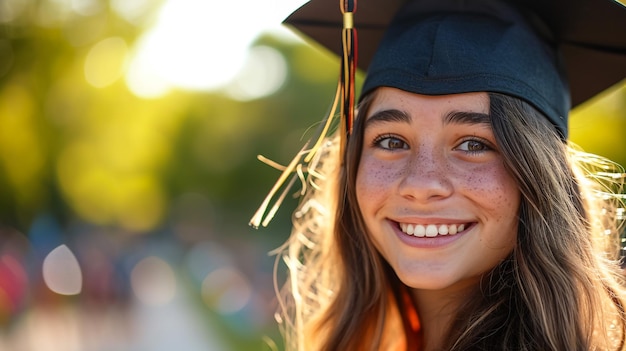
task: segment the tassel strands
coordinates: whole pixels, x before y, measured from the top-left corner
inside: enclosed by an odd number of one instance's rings
[[[301,196],[306,191],[310,176],[315,176],[315,159],[326,137],[330,135],[338,106],[340,106],[341,132],[341,147],[344,148],[352,129],[355,113],[355,75],[357,67],[357,38],[353,15],[356,10],[356,0],[340,0],[340,8],[343,15],[342,43],[343,47],[340,76],[334,100],[330,112],[321,123],[315,135],[308,141],[287,166],[281,166],[259,155],[259,160],[282,171],[281,175],[268,194],[259,208],[249,222],[250,226],[257,228],[261,225],[266,227],[272,219],[288,193],[299,178],[302,185]],[[269,210],[271,202],[280,191],[278,198]]]
[[[316,133],[317,137],[312,137],[303,147],[286,167],[282,166],[259,155],[257,159],[277,169],[282,170],[281,175],[251,219],[249,225],[256,229],[260,226],[266,227],[272,219],[288,193],[295,183],[295,181],[299,178],[303,188],[301,193],[306,190],[307,181],[303,173],[311,174],[315,174],[315,162],[312,162],[320,149],[326,137],[330,132],[339,102],[341,89],[338,85],[336,92],[335,98],[330,112],[322,122]],[[268,213],[268,210],[273,198],[281,191],[278,198],[272,206]],[[311,142],[316,139],[315,143]],[[283,185],[285,185],[282,191]]]

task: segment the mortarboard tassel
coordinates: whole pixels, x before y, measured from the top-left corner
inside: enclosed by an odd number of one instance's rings
[[[341,10],[343,14],[342,47],[341,79],[340,80],[342,101],[341,108],[341,117],[344,123],[344,135],[348,137],[351,133],[354,120],[355,106],[355,76],[357,64],[357,33],[354,27],[354,22],[353,15],[356,10],[356,0],[341,0]]]
[[[320,149],[324,140],[330,133],[335,118],[337,106],[341,104],[340,113],[342,133],[342,146],[343,148],[351,131],[354,119],[355,97],[355,76],[357,65],[357,40],[356,31],[354,27],[353,14],[356,10],[356,0],[340,0],[340,8],[343,15],[342,43],[343,47],[340,77],[332,107],[330,112],[321,123],[315,136],[310,139],[286,167],[278,165],[261,156],[258,157],[261,161],[283,171],[281,175],[268,194],[259,208],[249,222],[252,227],[267,226],[273,217],[297,179],[300,179],[302,186],[301,194],[305,193],[307,186],[307,175],[314,175],[316,162],[312,162]],[[270,210],[267,210],[272,200],[284,186],[285,186]]]

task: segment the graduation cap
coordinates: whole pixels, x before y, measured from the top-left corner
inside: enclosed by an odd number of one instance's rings
[[[267,225],[296,179],[301,179],[304,194],[307,182],[304,173],[314,173],[315,158],[328,131],[338,104],[343,125],[341,146],[350,134],[354,117],[354,76],[357,66],[367,71],[362,94],[366,94],[380,86],[389,86],[420,94],[435,95],[480,91],[504,93],[523,99],[542,111],[565,138],[567,134],[567,117],[570,109],[626,78],[626,7],[614,0],[357,0],[337,0],[311,0],[288,17],[285,22],[341,57],[341,73],[333,109],[320,126],[317,138],[312,138],[288,165],[250,222],[252,226]],[[282,193],[266,215],[269,204],[282,187]]]
[[[490,90],[485,81],[475,86],[466,82],[463,86],[450,84],[446,87],[426,86],[409,90],[401,82],[398,88],[427,94],[487,91],[507,93],[526,100],[545,113],[563,134],[567,136],[567,114],[570,108],[580,104],[620,81],[626,77],[626,7],[615,0],[487,0],[479,1],[455,0],[359,0],[353,18],[353,26],[358,32],[358,67],[369,72],[364,85],[364,92],[389,83],[378,79],[371,83],[371,75],[382,75],[381,70],[394,66],[418,63],[419,56],[438,55],[438,60],[447,55],[458,56],[465,52],[471,52],[477,62],[483,61],[489,70],[494,70],[506,79],[513,77],[524,83],[533,78],[528,71],[543,65],[539,46],[530,44],[522,48],[520,42],[528,43],[523,30],[502,40],[500,34],[488,28],[483,31],[471,29],[465,34],[470,38],[464,43],[454,39],[454,31],[464,30],[458,18],[440,19],[434,26],[445,31],[424,38],[389,44],[395,35],[402,35],[404,29],[393,31],[402,20],[410,21],[426,13],[447,12],[493,14],[518,26],[529,25],[536,36],[553,49],[556,68],[533,73],[539,80],[526,92],[518,91],[517,82],[510,82],[508,87],[497,86]],[[311,0],[287,18],[285,22],[332,51],[341,55],[342,43],[339,39],[344,20],[337,0]],[[470,68],[449,64],[449,68],[439,68],[439,77],[443,79],[446,75],[466,72],[467,77],[475,67]],[[503,45],[517,43],[494,54],[485,50],[485,57],[480,57],[481,45],[499,45],[493,41],[503,40]],[[525,18],[521,22],[513,15],[505,13],[504,7],[511,7]],[[395,53],[398,49],[413,50],[414,60]],[[423,33],[429,29],[423,26],[408,34]],[[513,56],[515,44],[521,49],[517,58]],[[498,72],[505,65],[509,66],[509,72]],[[438,41],[429,48],[424,41]],[[498,61],[503,63],[498,66],[490,63]],[[443,72],[456,68],[458,72]],[[425,75],[418,70],[413,75]],[[386,31],[392,32],[383,40]],[[557,87],[559,78],[563,87]],[[535,89],[534,96],[527,96]],[[501,79],[500,85],[508,84]],[[339,3],[355,2],[343,0]],[[473,51],[473,45],[480,48]],[[553,76],[563,73],[561,77]]]

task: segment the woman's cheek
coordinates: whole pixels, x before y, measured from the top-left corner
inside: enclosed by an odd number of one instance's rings
[[[357,197],[361,206],[365,205],[365,201],[369,202],[374,201],[379,201],[387,195],[391,184],[393,184],[398,172],[394,170],[394,166],[388,162],[375,159],[371,157],[364,156],[361,160],[357,175],[357,182],[356,187],[357,193]]]
[[[465,189],[467,196],[471,198],[483,208],[492,213],[490,217],[497,221],[503,221],[508,222],[517,216],[517,209],[519,205],[520,193],[517,185],[514,179],[500,162],[494,162],[476,166],[463,172],[458,174],[461,184],[464,184],[456,189]]]

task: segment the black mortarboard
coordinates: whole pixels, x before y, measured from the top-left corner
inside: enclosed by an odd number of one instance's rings
[[[378,86],[391,86],[422,94],[440,94],[476,91],[489,91],[505,93],[524,99],[545,113],[563,134],[567,136],[567,114],[570,107],[580,104],[626,77],[626,8],[613,0],[413,0],[359,0],[354,16],[354,26],[358,32],[358,67],[369,71],[362,92],[367,92]],[[340,36],[343,21],[337,0],[311,0],[284,21],[339,55],[342,51]]]

